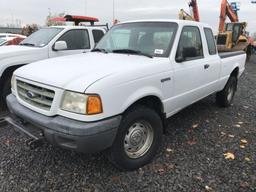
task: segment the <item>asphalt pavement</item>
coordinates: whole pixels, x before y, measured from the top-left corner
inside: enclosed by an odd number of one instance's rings
[[[113,191],[119,192],[124,191],[146,191],[187,191],[193,192],[202,191],[248,192],[256,190],[256,57],[254,56],[246,66],[246,70],[239,82],[239,87],[233,105],[229,108],[219,108],[215,103],[215,96],[210,96],[185,109],[168,120],[168,128],[160,151],[152,163],[134,172],[121,172],[112,166],[102,154],[87,155],[79,154],[54,147],[48,144],[33,150],[28,149],[25,144],[27,137],[15,132],[11,126],[0,126],[0,192],[57,191],[63,192],[78,191],[90,192]]]

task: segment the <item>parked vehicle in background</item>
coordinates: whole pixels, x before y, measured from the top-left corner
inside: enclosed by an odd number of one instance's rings
[[[17,37],[21,38],[25,38],[24,39],[27,37],[19,34],[5,33],[0,33],[0,39],[3,39],[7,41],[11,40]]]
[[[0,39],[5,40],[6,42],[5,46],[6,45],[17,45],[27,37],[22,35],[17,34],[5,33],[0,33]]]
[[[7,41],[6,45],[19,45],[21,41],[22,42],[25,38],[26,37],[14,37],[14,38]]]
[[[119,168],[125,170],[131,170],[136,169],[150,162],[155,155],[160,145],[165,126],[165,120],[187,106],[213,93],[217,93],[216,99],[218,104],[223,107],[231,106],[237,87],[237,82],[244,70],[246,55],[243,51],[219,54],[218,53],[211,27],[200,22],[169,20],[148,20],[117,24],[110,30],[90,53],[46,60],[22,67],[14,72],[12,80],[12,94],[7,97],[7,103],[13,118],[6,118],[7,121],[34,139],[31,143],[36,143],[45,139],[55,145],[80,152],[91,153],[105,150],[110,161]]]
[[[253,50],[255,54],[256,52],[256,36],[254,36],[253,39]]]
[[[0,46],[2,46],[6,45],[7,41],[3,39],[0,39]]]
[[[11,77],[14,70],[24,65],[37,61],[49,58],[89,52],[102,37],[106,33],[107,29],[106,27],[90,26],[55,26],[43,28],[34,33],[21,42],[19,45],[13,46],[2,46],[0,49],[0,108],[5,108],[6,106],[5,98],[11,91]]]

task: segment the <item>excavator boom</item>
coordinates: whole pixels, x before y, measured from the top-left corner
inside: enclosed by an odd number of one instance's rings
[[[182,9],[180,10],[179,15],[179,19],[184,20],[190,20],[199,22],[200,21],[199,12],[197,1],[198,0],[192,0],[189,2],[189,6],[190,8],[192,13],[191,14],[191,15],[187,13],[187,12]]]
[[[231,22],[239,22],[239,20],[236,12],[234,11],[233,10],[231,6],[228,2],[227,0],[222,0],[220,14],[219,31],[220,32],[224,32],[225,30],[225,23],[227,15],[228,17],[229,18]]]
[[[197,0],[191,0],[190,4],[189,2],[189,7],[193,8],[192,9],[194,20],[198,22],[200,21],[199,11],[198,7]]]

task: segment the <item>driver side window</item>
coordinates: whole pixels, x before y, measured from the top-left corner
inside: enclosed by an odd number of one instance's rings
[[[177,52],[176,56],[176,60],[178,57],[182,57],[185,61],[203,58],[203,50],[201,36],[200,32],[198,27],[190,26],[185,26],[182,31],[181,35]]]
[[[88,32],[89,31],[81,29],[77,29],[75,30],[71,30],[67,32],[58,39],[58,41],[65,41],[67,44],[67,50],[73,50],[86,49],[90,49],[90,44]]]

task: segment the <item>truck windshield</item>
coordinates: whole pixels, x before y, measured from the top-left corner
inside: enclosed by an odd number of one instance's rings
[[[178,23],[166,22],[138,22],[134,23],[119,24],[113,27],[102,39],[95,48],[94,51],[101,51],[105,53],[109,52],[119,54],[138,54],[146,56],[157,57],[168,57],[170,53],[175,36],[178,27]]]
[[[53,38],[63,30],[63,28],[43,28],[32,34],[20,43],[20,45],[27,46],[39,47],[43,47],[47,45]]]

